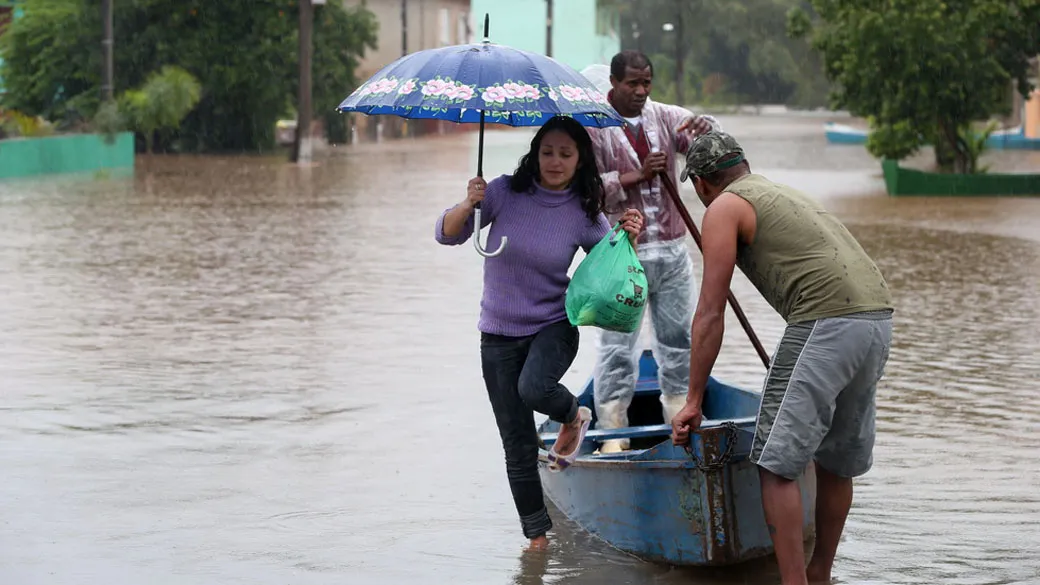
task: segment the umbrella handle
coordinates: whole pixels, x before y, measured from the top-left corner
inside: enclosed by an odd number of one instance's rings
[[[473,239],[476,251],[482,256],[486,258],[495,257],[501,254],[504,250],[508,240],[508,236],[502,236],[500,246],[496,251],[492,252],[487,251],[480,242],[481,210],[479,206],[474,207],[474,227],[475,231]]]
[[[499,248],[493,252],[488,252],[480,242],[481,218],[481,207],[479,203],[474,208],[474,229],[473,240],[476,251],[482,256],[486,258],[495,257],[501,254],[504,250],[508,240],[508,236],[502,236]],[[477,173],[479,177],[483,177],[483,152],[484,138],[485,112],[481,109],[480,118],[478,153],[478,168]],[[487,34],[487,14],[485,17],[485,37]]]

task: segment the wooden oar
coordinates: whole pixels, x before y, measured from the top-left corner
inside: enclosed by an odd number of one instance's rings
[[[689,213],[681,199],[677,187],[665,170],[659,174],[663,184],[703,255],[703,248],[700,234]],[[769,369],[769,357],[747,319],[732,291],[730,290],[727,297],[730,305],[766,368]]]

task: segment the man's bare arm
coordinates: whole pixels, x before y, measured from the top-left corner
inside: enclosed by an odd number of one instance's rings
[[[690,377],[687,401],[697,405],[701,404],[708,378],[720,352],[724,331],[726,303],[736,262],[737,246],[742,217],[747,211],[748,203],[737,196],[728,193],[722,195],[711,204],[705,214],[702,227],[703,271],[699,300],[693,321],[691,335]]]

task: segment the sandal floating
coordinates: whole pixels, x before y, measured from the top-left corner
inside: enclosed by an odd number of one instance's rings
[[[548,454],[548,468],[550,472],[559,472],[564,470],[572,464],[577,456],[591,422],[592,414],[590,409],[583,406],[578,409],[578,417],[581,421],[577,439],[574,449],[568,455],[560,455],[556,450],[557,442],[553,445]]]

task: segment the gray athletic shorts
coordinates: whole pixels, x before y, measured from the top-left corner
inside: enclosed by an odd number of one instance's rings
[[[752,462],[784,478],[796,479],[814,459],[823,468],[839,476],[854,477],[865,474],[873,465],[872,453],[875,437],[875,400],[877,383],[883,374],[892,338],[892,311],[875,311],[822,319],[788,325],[778,345],[765,380],[750,458]]]

